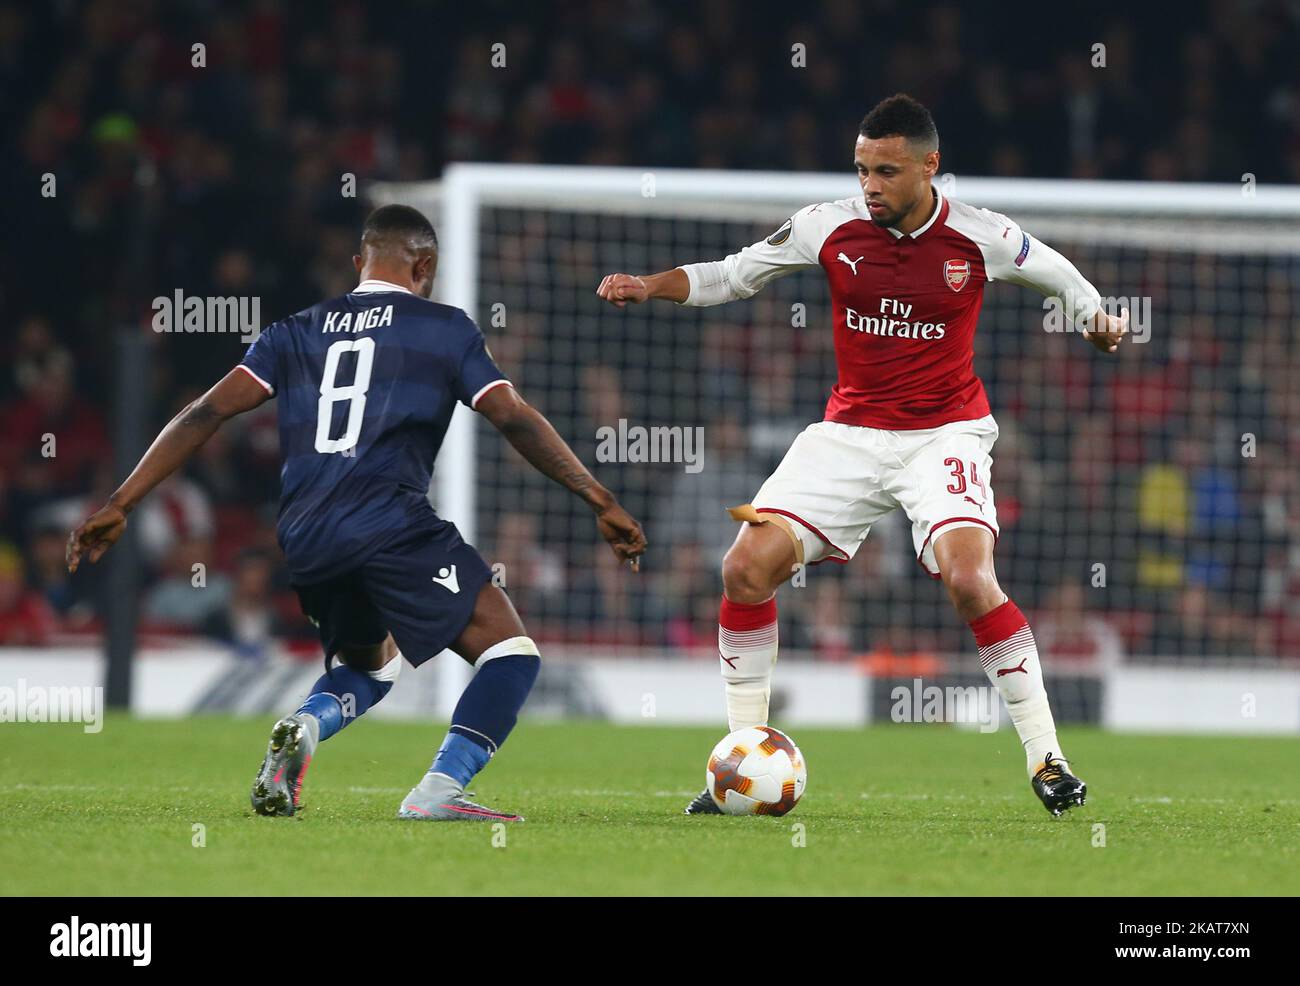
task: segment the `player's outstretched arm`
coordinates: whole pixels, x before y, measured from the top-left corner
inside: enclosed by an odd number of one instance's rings
[[[128,515],[146,494],[179,468],[216,432],[225,420],[258,406],[271,396],[263,386],[242,370],[234,369],[205,394],[183,409],[160,433],[126,480],[104,505],[69,535],[65,554],[68,570],[75,573],[84,555],[91,563],[97,562],[125,531]]]
[[[1008,230],[1015,229],[1016,236],[1005,236],[994,241],[998,251],[992,259],[992,273],[998,277],[1036,289],[1046,297],[1060,298],[1067,315],[1082,332],[1084,338],[1102,352],[1113,354],[1128,331],[1129,313],[1125,308],[1117,315],[1110,315],[1103,309],[1099,292],[1067,258],[1050,247],[1011,225]]]
[[[818,266],[818,251],[825,231],[818,221],[809,219],[815,207],[800,211],[770,236],[720,260],[689,264],[651,275],[611,274],[604,277],[595,293],[618,308],[658,298],[693,307],[713,306],[751,297],[773,279]]]
[[[620,506],[613,494],[593,477],[546,418],[522,399],[512,386],[499,386],[484,395],[476,407],[536,469],[576,494],[594,510],[601,535],[620,559],[630,561],[633,570],[639,570],[639,558],[646,548],[646,540],[640,524]]]

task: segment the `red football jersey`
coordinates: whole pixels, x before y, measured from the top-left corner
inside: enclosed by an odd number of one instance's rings
[[[974,336],[986,282],[1001,279],[1023,284],[1063,299],[1067,313],[1076,320],[1091,317],[1101,305],[1097,291],[1065,258],[1025,232],[1005,216],[945,198],[935,190],[935,208],[927,222],[909,235],[873,223],[861,196],[814,205],[799,211],[770,237],[720,261],[683,266],[692,287],[686,305],[709,305],[750,296],[775,276],[821,265],[830,285],[838,376],[827,404],[825,420],[892,430],[926,429],[991,413],[982,383],[974,371]]]

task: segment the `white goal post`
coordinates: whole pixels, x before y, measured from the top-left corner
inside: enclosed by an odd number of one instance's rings
[[[605,342],[633,318],[647,336],[676,319],[737,319],[755,326],[776,309],[740,316],[651,305],[638,312],[614,312],[593,296],[599,273],[648,270],[721,257],[756,240],[804,205],[860,194],[854,173],[789,173],[575,166],[450,164],[441,181],[374,184],[368,191],[373,204],[401,202],[423,210],[439,228],[440,256],[435,298],[468,311],[483,327],[495,350],[505,333],[493,326],[491,310],[511,294],[510,319],[525,308],[527,327],[514,352],[543,355],[547,373],[532,372],[530,363],[506,367],[526,395],[537,393],[537,378],[552,403],[563,404],[586,386],[565,353],[586,354],[605,345],[635,349],[647,375],[633,390],[643,419],[678,415],[670,401],[707,377],[681,378],[670,342],[661,350],[633,335]],[[1154,296],[1156,330],[1145,362],[1156,368],[1159,354],[1206,330],[1205,319],[1231,325],[1232,345],[1249,344],[1263,325],[1272,338],[1300,334],[1293,321],[1300,316],[1300,187],[1256,185],[1249,174],[1238,184],[1190,184],[966,177],[943,174],[937,182],[944,194],[1006,214],[1075,261],[1103,295]],[[458,524],[468,540],[486,542],[493,536],[475,523],[514,502],[527,511],[541,494],[516,495],[497,460],[484,472],[491,449],[476,447],[473,414],[457,409],[438,461],[432,495],[440,514]],[[1200,580],[1243,604],[1240,637],[1258,614],[1253,583],[1234,574],[1271,550],[1267,535],[1249,524],[1200,544],[1193,524],[1180,536],[1177,517],[1141,521],[1179,544],[1155,548],[1180,554],[1182,578]],[[1068,540],[1060,558],[1079,563],[1110,551],[1156,598],[1174,583],[1161,584],[1160,560],[1140,557],[1147,533],[1108,531],[1101,513],[1083,529],[1048,504],[1028,550],[1043,573],[1057,563],[1052,537]],[[1076,467],[1080,444],[1090,441],[1044,396],[1018,378],[989,388],[994,410],[1014,401],[1036,447],[1026,458],[1049,489]],[[1000,374],[1018,360],[1045,380],[1067,348],[1046,350],[1042,341],[981,357],[986,332],[1036,320],[1040,299],[1016,288],[986,301],[977,340],[977,359],[997,360]],[[1119,493],[1146,512],[1161,479],[1136,473],[1133,453],[1120,449],[1104,494]],[[672,477],[647,483],[642,500],[651,505],[686,503]],[[1184,428],[1172,419],[1164,437],[1138,436],[1176,459]],[[825,363],[800,369],[803,391],[826,397]],[[825,304],[823,284],[804,283],[810,310]],[[1199,377],[1232,392],[1240,377],[1214,379],[1207,363]],[[809,311],[805,336],[826,325],[825,312]],[[580,283],[558,285],[556,273],[581,266]],[[1272,342],[1250,358],[1268,364],[1279,351]],[[1265,644],[1240,645],[1256,657],[1275,657]],[[554,509],[539,507],[556,533],[564,527]],[[1010,412],[1001,445],[1016,449]],[[1140,592],[1129,608],[1140,613],[1148,604]],[[495,497],[485,514],[480,498],[488,488]],[[677,384],[654,382],[671,372],[678,372]],[[568,424],[591,422],[575,409]],[[1160,605],[1182,605],[1166,592]],[[589,541],[591,532],[572,535],[571,541]],[[1223,455],[1223,435],[1210,453]]]
[[[439,228],[440,250],[436,298],[478,316],[479,213],[484,206],[522,206],[641,214],[744,219],[758,222],[777,219],[804,205],[846,197],[859,190],[853,173],[799,173],[615,167],[453,163],[441,181],[373,184],[369,194],[375,205],[399,201],[425,211]],[[1003,212],[1029,226],[1029,217],[1111,217],[1111,224],[1094,224],[1090,234],[1129,238],[1178,250],[1210,246],[1214,249],[1300,251],[1300,227],[1273,227],[1272,222],[1300,223],[1300,186],[1256,186],[1245,176],[1242,184],[1227,184],[963,177],[945,174],[940,189],[972,205]],[[458,408],[442,450],[435,496],[443,515],[457,523],[470,541],[474,538],[474,437],[468,413]],[[1242,222],[1238,230],[1185,228],[1194,219]],[[1155,233],[1139,224],[1122,229],[1113,219],[1155,220]],[[1040,221],[1035,227],[1046,240],[1051,236]],[[1251,228],[1261,222],[1270,223],[1265,234]],[[681,263],[720,257],[681,257]]]

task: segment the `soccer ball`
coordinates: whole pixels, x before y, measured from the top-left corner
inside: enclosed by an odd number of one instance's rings
[[[806,786],[807,772],[803,755],[791,739],[779,730],[766,726],[740,729],[727,735],[713,749],[706,768],[706,787],[721,812],[734,815],[764,815],[783,816],[792,810],[803,795]]]

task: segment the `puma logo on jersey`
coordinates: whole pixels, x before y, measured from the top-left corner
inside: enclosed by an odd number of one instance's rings
[[[861,256],[855,260],[850,260],[845,253],[841,252],[837,255],[837,260],[842,261],[851,268],[855,277],[856,277],[856,264],[865,258]]]
[[[964,496],[963,499],[968,502],[976,506],[982,514],[983,503],[975,500],[969,496]]]
[[[1017,672],[1021,672],[1028,675],[1028,671],[1025,667],[1027,660],[1027,656],[1016,667],[998,669],[996,675],[999,678],[1006,675]]]
[[[459,587],[456,572],[456,566],[453,565],[449,568],[445,567],[440,569],[436,576],[432,576],[432,581],[437,584],[447,589],[454,594],[459,593]]]

